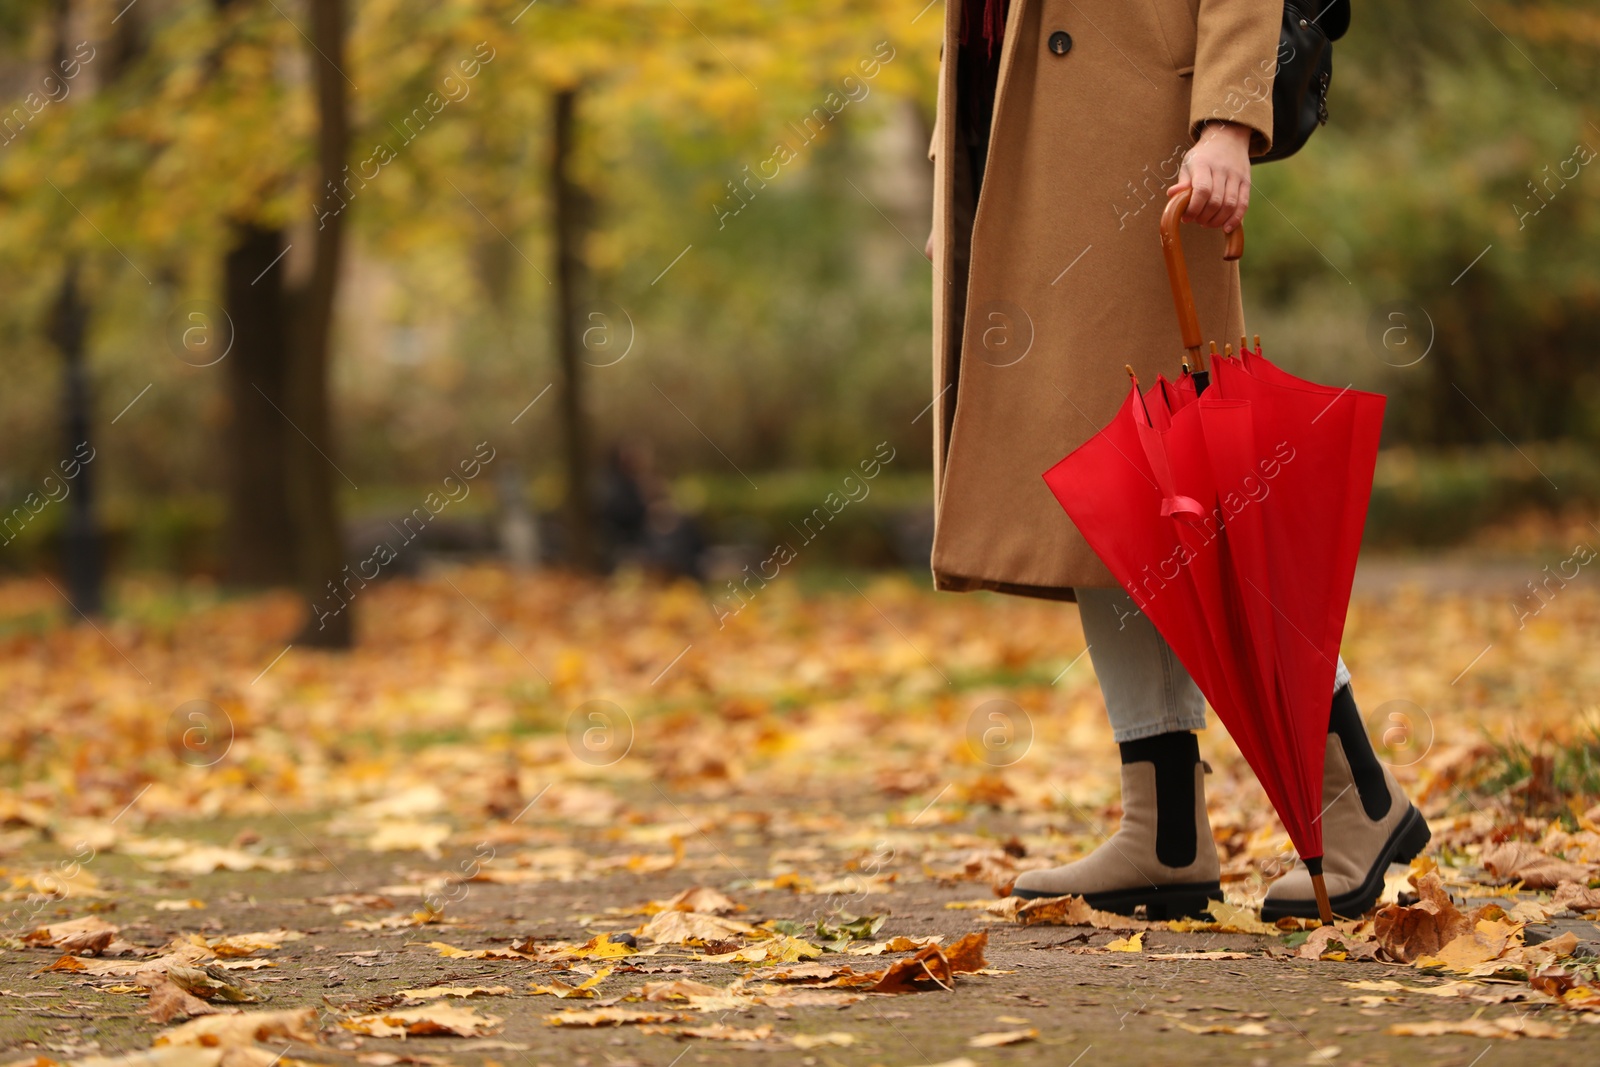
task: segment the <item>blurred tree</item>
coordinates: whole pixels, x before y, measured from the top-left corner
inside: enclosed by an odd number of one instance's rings
[[[344,551],[336,477],[346,477],[336,468],[329,386],[329,369],[334,310],[344,243],[345,222],[342,199],[340,208],[320,215],[312,241],[312,264],[305,286],[294,294],[292,322],[294,333],[286,381],[289,412],[298,432],[288,436],[290,505],[296,528],[297,570],[306,598],[314,607],[330,593],[342,607],[349,586],[342,586]],[[307,41],[315,56],[306,56],[312,68],[318,121],[315,154],[318,176],[318,204],[329,194],[338,197],[346,178],[350,138],[346,96],[344,0],[311,0],[312,30]],[[314,609],[298,641],[320,647],[345,648],[353,642],[352,611],[339,610],[326,617]]]
[[[1330,265],[1359,292],[1372,316],[1381,316],[1390,301],[1406,300],[1427,314],[1407,327],[1433,344],[1427,358],[1388,376],[1390,439],[1445,444],[1572,437],[1600,441],[1600,369],[1591,358],[1592,339],[1600,333],[1600,262],[1592,253],[1600,234],[1600,176],[1591,162],[1600,148],[1595,100],[1600,97],[1600,18],[1589,4],[1563,0],[1484,4],[1466,10],[1447,0],[1419,0],[1414,4],[1359,7],[1349,39],[1338,44],[1330,126],[1297,158],[1256,171],[1263,199],[1251,212],[1257,235],[1245,263],[1247,292],[1285,306],[1329,277]]]

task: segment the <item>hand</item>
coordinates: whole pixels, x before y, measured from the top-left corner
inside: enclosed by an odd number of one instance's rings
[[[1185,155],[1177,182],[1167,190],[1170,197],[1192,188],[1192,197],[1182,220],[1231,233],[1240,223],[1248,208],[1251,179],[1249,148],[1252,131],[1244,125],[1223,121],[1206,123],[1197,144]]]

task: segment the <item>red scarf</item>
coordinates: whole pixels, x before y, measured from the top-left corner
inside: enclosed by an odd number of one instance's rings
[[[992,59],[996,49],[1003,41],[1004,29],[1007,12],[1007,0],[964,0],[959,44],[963,46],[970,44],[974,36],[972,24],[973,9],[980,1],[984,8],[978,35],[985,45],[987,59]]]

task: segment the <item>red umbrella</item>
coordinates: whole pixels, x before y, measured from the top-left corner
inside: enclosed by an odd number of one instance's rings
[[[1261,356],[1260,348],[1214,360],[1213,382],[1203,369],[1198,326],[1177,228],[1189,198],[1186,192],[1169,201],[1162,222],[1163,242],[1189,361],[1176,382],[1161,378],[1143,395],[1136,379],[1120,411],[1105,428],[1043,476],[1069,516],[1126,591],[1173,647],[1255,771],[1311,873],[1323,921],[1333,921],[1321,872],[1321,784],[1333,682],[1372,480],[1385,399],[1375,394],[1321,386],[1290,375]],[[1242,232],[1235,230],[1227,258],[1242,254]]]

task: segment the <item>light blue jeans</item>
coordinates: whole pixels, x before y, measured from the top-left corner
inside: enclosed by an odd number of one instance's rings
[[[1206,727],[1206,705],[1204,697],[1167,642],[1122,589],[1075,588],[1088,651],[1103,693],[1115,740],[1120,743],[1169,732],[1200,730]],[[1341,656],[1338,660],[1334,691],[1350,682],[1350,674]]]

